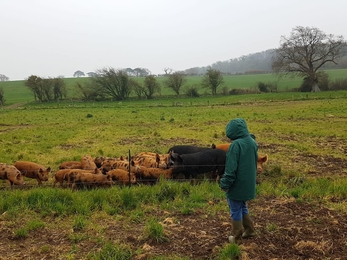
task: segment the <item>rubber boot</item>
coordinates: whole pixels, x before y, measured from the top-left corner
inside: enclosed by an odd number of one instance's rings
[[[246,238],[255,236],[256,234],[254,227],[253,222],[250,217],[249,214],[245,214],[247,215],[243,215],[243,221],[242,219],[243,226],[245,230],[243,234],[242,233],[242,238]]]
[[[241,237],[242,237],[243,225],[243,221],[242,220],[238,221],[232,221],[233,229],[234,236],[229,236],[229,242],[232,243],[238,243]]]

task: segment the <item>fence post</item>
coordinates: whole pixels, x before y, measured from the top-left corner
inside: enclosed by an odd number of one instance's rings
[[[130,172],[130,148],[128,151],[128,176],[129,178],[128,183],[129,189],[131,185],[130,181],[131,179]]]

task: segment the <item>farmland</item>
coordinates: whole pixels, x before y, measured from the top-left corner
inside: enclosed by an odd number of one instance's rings
[[[223,89],[229,90],[234,89],[251,89],[253,90],[258,89],[258,83],[261,82],[268,84],[276,84],[279,92],[289,91],[300,86],[302,82],[301,78],[279,77],[274,74],[257,74],[253,75],[228,75],[224,76],[224,83],[218,88],[218,93],[221,93]],[[20,103],[21,104],[34,101],[34,97],[29,88],[24,85],[24,81],[9,81],[7,82],[0,82],[0,88],[4,89],[5,104],[7,106]],[[207,95],[211,93],[210,90],[201,86],[202,76],[187,76],[187,82],[182,88],[182,95],[187,87],[196,86],[200,95]],[[79,78],[64,78],[68,92],[67,98],[70,100],[77,97],[75,87],[77,82],[82,84],[91,80],[87,77],[83,77]],[[165,77],[158,77],[157,80],[161,87],[161,91],[160,95],[156,94],[156,98],[169,98],[175,97],[175,91],[164,86]],[[336,70],[327,70],[326,72],[329,76],[330,80],[345,79],[347,74],[347,69],[338,69]],[[142,85],[144,78],[138,77],[133,79],[137,80]]]
[[[34,103],[20,104],[25,98],[9,101],[17,105],[3,108],[0,112],[0,162],[12,164],[16,160],[34,161],[52,168],[54,173],[61,162],[80,159],[83,154],[115,157],[147,151],[164,153],[173,145],[186,143],[202,146],[227,142],[225,135],[225,126],[230,119],[240,116],[246,120],[259,145],[259,154],[268,154],[269,159],[262,174],[258,176],[257,198],[248,205],[258,234],[254,239],[244,240],[239,247],[243,259],[343,259],[347,254],[346,234],[347,224],[346,206],[347,192],[346,126],[347,122],[347,92],[338,92],[300,93],[289,92],[285,93],[191,98],[175,98],[163,97],[152,100],[141,100],[117,102],[84,102]],[[39,188],[35,180],[27,179],[27,188],[8,190],[4,182],[0,182],[0,259],[118,259],[146,259],[223,259],[223,253],[231,250],[226,238],[231,234],[230,218],[224,196],[216,183],[201,179],[198,185],[177,181],[163,181],[153,186],[139,184],[131,187],[115,187],[103,189],[73,191],[59,187],[52,188],[53,178]]]

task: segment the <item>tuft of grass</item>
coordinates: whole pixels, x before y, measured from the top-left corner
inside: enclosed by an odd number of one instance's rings
[[[267,223],[266,228],[267,231],[270,232],[277,232],[278,230],[278,226],[276,224],[272,223]]]
[[[36,218],[36,220],[32,220],[27,223],[27,228],[29,231],[33,231],[39,229],[39,228],[43,228],[45,225],[41,220],[37,220]]]
[[[86,234],[80,233],[72,233],[68,235],[68,239],[72,242],[74,243],[78,243],[82,241],[87,239],[88,238]]]
[[[87,222],[84,216],[79,215],[75,217],[73,224],[73,230],[76,231],[80,231],[84,229],[86,227],[87,223]]]
[[[223,260],[238,259],[238,258],[241,254],[241,250],[239,246],[237,244],[233,243],[229,244],[227,244],[227,245],[220,249],[216,256],[215,260]]]
[[[28,236],[29,232],[27,228],[26,227],[22,227],[14,231],[15,236],[18,238],[24,238]]]
[[[161,243],[169,241],[169,239],[165,234],[163,226],[157,221],[155,219],[151,218],[150,220],[146,222],[144,230],[146,240],[147,239],[148,239],[156,241],[157,243]]]
[[[133,253],[130,247],[126,245],[122,244],[114,244],[110,242],[107,242],[101,249],[100,251],[96,252],[93,253],[89,255],[90,258],[96,260],[129,260],[133,257]]]
[[[40,253],[44,254],[48,254],[46,253],[50,252],[50,246],[49,245],[45,245],[40,248]]]
[[[16,237],[19,238],[24,238],[28,236],[30,231],[32,231],[36,230],[45,226],[43,222],[40,220],[31,220],[24,226],[14,231]]]

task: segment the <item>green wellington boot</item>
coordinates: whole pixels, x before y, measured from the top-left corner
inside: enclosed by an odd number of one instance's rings
[[[229,236],[229,242],[232,243],[238,243],[242,236],[243,226],[243,221],[239,220],[241,221],[232,221],[233,229],[234,236]]]
[[[243,226],[245,230],[243,234],[242,233],[242,238],[246,238],[255,236],[256,235],[254,227],[253,222],[250,217],[248,213],[247,215],[243,215],[243,221],[242,219]]]

